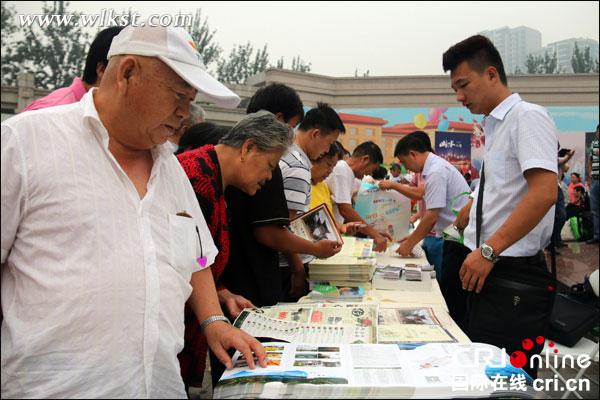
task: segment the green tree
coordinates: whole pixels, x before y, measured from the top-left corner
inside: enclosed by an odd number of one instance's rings
[[[571,58],[571,63],[574,73],[585,73],[598,72],[598,60],[592,60],[590,48],[588,45],[582,52],[579,47],[576,41],[573,54]]]
[[[201,9],[196,9],[192,25],[187,29],[196,44],[198,52],[201,54],[203,61],[208,69],[213,64],[217,64],[223,49],[218,44],[213,41],[216,30],[211,30],[208,24],[208,19],[201,20]]]
[[[290,68],[285,68],[284,63],[284,56],[277,60],[276,68],[281,69],[289,69],[294,71],[305,72],[310,72],[311,68],[311,63],[306,62],[298,55],[292,59],[292,62]]]
[[[249,42],[245,45],[235,45],[231,51],[228,59],[221,59],[218,64],[217,73],[218,79],[225,82],[237,84],[243,84],[249,76],[262,72],[267,68],[269,63],[268,58],[267,45],[265,44],[262,50],[259,50],[254,56],[254,46]]]
[[[558,64],[556,52],[554,52],[551,57],[546,51],[543,56],[536,56],[532,54],[528,54],[525,65],[528,74],[558,74],[560,71]]]
[[[301,59],[299,55],[293,59],[292,62],[292,68],[290,68],[294,71],[305,72],[309,72],[311,69],[311,63],[307,63],[303,60]]]
[[[36,87],[52,90],[59,87],[68,86],[74,77],[78,76],[82,73],[90,40],[89,34],[74,24],[59,24],[54,22],[41,27],[37,23],[23,29],[24,38],[11,45],[3,56],[2,65],[2,79],[3,83],[14,85],[18,74],[22,72],[30,72],[34,74]],[[46,16],[72,14],[75,21],[82,14],[68,10],[69,3],[65,1],[55,1],[51,3],[43,2],[42,13]]]
[[[8,40],[12,34],[17,31],[17,27],[15,23],[15,19],[16,12],[14,6],[6,4],[3,0],[1,3],[1,26],[2,28],[0,32],[1,34],[2,49],[4,50],[5,45],[7,45]]]

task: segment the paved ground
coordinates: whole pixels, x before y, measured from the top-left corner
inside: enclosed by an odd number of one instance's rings
[[[585,276],[598,269],[599,263],[599,247],[597,244],[593,245],[566,240],[568,246],[560,249],[557,258],[557,278],[564,286],[570,286],[574,284],[583,282]],[[598,382],[599,370],[598,363],[594,362],[582,378],[589,381],[590,390],[579,393],[586,399],[597,399],[599,394],[599,386]],[[190,388],[190,398],[199,398],[208,399],[212,398],[212,390],[210,374],[210,367],[207,366],[205,377],[202,388]],[[538,377],[545,379],[554,379],[554,373],[549,370],[540,370]],[[564,392],[560,391],[549,390],[544,393],[549,398],[560,398]],[[560,372],[565,378],[569,379],[575,377],[576,371],[569,369]],[[598,326],[592,332],[588,333],[587,337],[598,342]],[[573,394],[569,398],[574,398]],[[550,261],[548,257],[548,266]]]

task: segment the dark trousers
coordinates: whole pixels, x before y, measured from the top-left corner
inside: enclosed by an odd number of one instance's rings
[[[516,351],[521,351],[526,355],[528,362],[523,368],[534,380],[537,376],[537,365],[531,366],[529,361],[534,354],[539,354],[543,348],[543,343],[537,344],[535,339],[539,336],[546,338],[547,331],[554,302],[556,283],[552,275],[547,269],[544,255],[542,251],[534,257],[503,257],[496,263],[479,294],[472,293],[469,295],[466,324],[467,328],[465,332],[473,342],[488,343],[505,349],[509,356]],[[534,347],[529,350],[523,349],[523,340],[528,338],[533,341]]]
[[[443,253],[442,272],[440,286],[441,291],[449,310],[450,315],[464,332],[466,329],[465,322],[468,296],[468,292],[462,289],[462,285],[459,274],[460,269],[465,259],[472,250],[455,241],[445,240],[443,246]]]

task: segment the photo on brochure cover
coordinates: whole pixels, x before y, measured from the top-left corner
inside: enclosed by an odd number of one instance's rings
[[[290,226],[292,231],[297,235],[312,241],[318,241],[323,239],[336,241],[342,244],[342,240],[336,227],[333,219],[325,204],[321,204],[296,218],[291,221]]]

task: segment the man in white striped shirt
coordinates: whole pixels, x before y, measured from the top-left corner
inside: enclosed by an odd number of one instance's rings
[[[328,152],[331,144],[337,140],[340,134],[345,132],[344,125],[334,109],[323,103],[318,103],[316,107],[308,111],[295,133],[294,143],[279,162],[282,173],[284,189],[290,220],[309,210],[311,185],[311,160],[315,160]],[[304,295],[308,292],[306,277],[305,265],[315,257],[293,253],[284,253],[281,257],[280,265],[282,269],[282,285],[285,295],[291,294],[288,300],[295,300]],[[338,244],[337,249],[341,249],[341,244]]]

